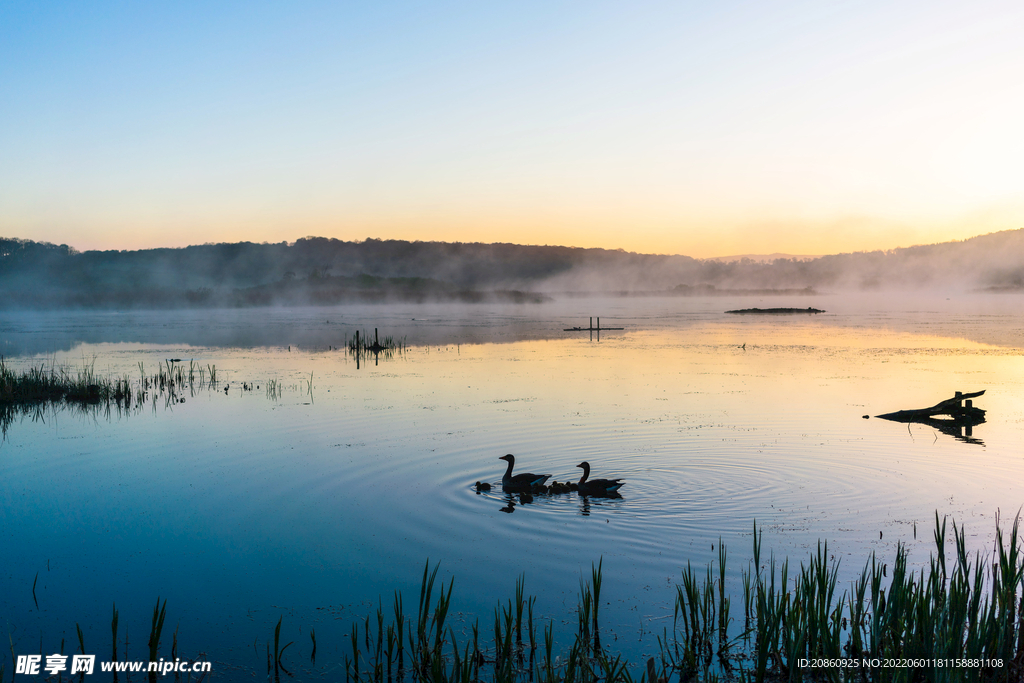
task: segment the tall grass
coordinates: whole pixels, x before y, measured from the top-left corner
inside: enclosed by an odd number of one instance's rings
[[[169,408],[197,395],[197,391],[218,389],[217,369],[213,364],[203,367],[191,359],[187,365],[179,359],[169,359],[157,365],[155,372],[147,373],[144,363],[138,362],[139,375],[107,377],[97,374],[91,362],[78,369],[52,362],[17,372],[0,355],[0,440],[6,437],[10,425],[17,419],[29,418],[35,421],[45,421],[51,409],[69,409],[92,415],[101,410],[107,417],[133,414],[150,405],[154,411],[159,403]],[[273,379],[266,396],[275,400],[281,397],[282,385]],[[305,386],[312,391],[312,373]]]
[[[352,626],[352,653],[345,661],[346,680],[382,683],[398,680],[461,682],[474,681],[560,683],[630,683],[635,679],[649,683],[734,680],[744,683],[770,681],[1019,681],[1024,679],[1024,553],[1016,520],[1007,538],[998,526],[992,556],[967,554],[964,528],[936,517],[935,549],[927,565],[913,571],[909,566],[906,546],[899,545],[891,565],[872,556],[847,591],[839,588],[839,562],[832,559],[824,542],[797,568],[771,554],[762,564],[762,536],[755,523],[752,561],[741,574],[744,610],[741,625],[732,615],[732,599],[726,588],[727,550],[719,543],[718,559],[701,571],[687,565],[677,588],[672,629],[658,638],[658,652],[634,673],[626,661],[601,647],[598,628],[603,563],[593,566],[589,580],[581,576],[576,628],[565,651],[555,657],[553,623],[545,625],[539,660],[532,627],[534,598],[525,597],[523,576],[516,583],[515,598],[494,608],[493,646],[481,649],[478,623],[472,625],[472,639],[461,642],[446,621],[452,598],[453,580],[432,604],[437,567],[425,566],[415,627],[408,625],[409,667],[403,667],[401,645],[396,650],[395,633],[401,633],[405,622],[400,593],[395,596],[395,621],[385,627],[380,609],[375,631],[367,618],[360,640],[358,623]],[[524,644],[521,631],[525,609],[529,620],[529,644]],[[819,665],[844,658],[858,667]],[[952,528],[952,549],[947,548],[947,528]],[[957,660],[973,662],[982,666],[956,666]],[[884,668],[886,660],[910,664]]]
[[[463,626],[461,638],[451,620],[455,580],[437,582],[439,566],[425,563],[415,613],[407,614],[402,594],[396,591],[390,611],[379,602],[376,613],[352,624],[343,665],[345,681],[372,683],[423,681],[442,683],[652,683],[802,681],[944,683],[1024,680],[1024,554],[1017,519],[1008,534],[997,524],[992,552],[967,553],[965,528],[935,515],[934,548],[925,566],[911,568],[906,547],[899,544],[890,564],[872,555],[845,591],[839,584],[839,566],[823,542],[798,566],[763,553],[761,533],[754,524],[752,559],[741,573],[743,614],[733,615],[732,598],[726,588],[728,554],[720,541],[716,560],[700,571],[687,564],[676,591],[672,627],[657,638],[657,651],[644,662],[629,662],[600,644],[600,603],[604,593],[602,560],[581,578],[574,630],[557,653],[554,622],[544,624],[539,643],[534,630],[534,598],[526,596],[525,576],[518,577],[513,598],[497,604],[493,614],[493,639],[481,634],[479,621]],[[289,642],[282,647],[280,618],[267,649],[268,678],[279,679]],[[166,607],[156,600],[149,641],[149,660],[156,661]],[[117,661],[118,611],[114,607],[111,627],[114,645],[112,660]],[[315,661],[317,638],[311,628],[311,662]],[[85,651],[83,633],[76,625],[80,651]]]
[[[7,365],[4,358],[0,356],[0,403],[15,404],[62,401],[88,403],[97,403],[103,401],[125,401],[131,396],[131,381],[126,377],[110,379],[96,375],[92,362],[77,370],[52,363],[48,369],[44,364],[18,374]]]
[[[375,327],[372,341],[367,333],[357,331],[351,338],[347,338],[345,343],[348,350],[351,354],[376,353],[385,353],[389,355],[396,352],[401,353],[405,351],[407,346],[405,338],[399,339],[389,335],[382,338],[378,337],[378,332]]]

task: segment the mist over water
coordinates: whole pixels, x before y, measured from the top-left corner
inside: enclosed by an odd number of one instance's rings
[[[0,315],[0,349],[11,367],[89,362],[101,373],[137,375],[174,357],[217,369],[219,387],[188,392],[185,402],[122,416],[54,409],[12,423],[0,448],[0,527],[4,546],[16,549],[0,579],[0,600],[18,652],[55,651],[80,622],[89,642],[109,642],[109,606],[115,600],[141,654],[154,597],[167,598],[182,652],[208,652],[213,661],[259,673],[261,662],[251,643],[270,637],[279,616],[308,650],[308,627],[317,629],[318,665],[336,665],[350,625],[401,588],[414,601],[424,561],[441,561],[441,576],[454,577],[459,629],[478,617],[486,625],[496,602],[510,597],[520,572],[542,618],[573,622],[580,572],[603,557],[606,645],[638,661],[669,622],[678,572],[689,562],[699,568],[716,558],[719,538],[729,549],[729,582],[738,591],[740,569],[747,567],[754,521],[764,530],[764,549],[799,564],[821,538],[841,561],[841,589],[873,552],[887,559],[905,542],[915,563],[927,560],[935,511],[966,523],[971,550],[990,550],[996,510],[1008,524],[1022,505],[1024,414],[1024,304],[1014,296],[836,296],[777,298],[587,298],[519,306],[404,305],[242,310]],[[521,469],[576,480],[580,460],[589,460],[596,476],[625,478],[621,500],[537,495],[529,503],[495,489],[477,494],[474,481],[499,482],[510,451]],[[954,394],[985,389],[975,404],[989,411],[971,443],[923,426],[862,417],[931,405]],[[409,344],[391,359],[354,358],[343,349],[347,337],[375,329]],[[827,313],[779,317],[731,316],[723,311],[758,306],[816,307]],[[602,327],[624,327],[623,332],[564,332],[600,315]],[[283,388],[272,398],[266,388],[271,379]],[[38,572],[37,611],[30,588]]]
[[[0,237],[0,290],[8,295],[0,300],[0,309],[91,309],[95,310],[200,309],[400,303],[541,303],[570,294],[689,295],[778,294],[848,292],[1021,292],[1024,288],[1024,230],[1006,230],[965,240],[897,249],[802,258],[702,260],[683,255],[647,254],[604,249],[510,244],[456,243],[369,239],[356,243],[314,236],[275,244],[263,243],[206,244],[177,249],[77,252],[73,247]]]

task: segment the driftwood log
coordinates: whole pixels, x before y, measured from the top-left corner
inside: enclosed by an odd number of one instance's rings
[[[929,408],[910,410],[904,410],[876,416],[879,418],[904,423],[913,423],[926,425],[966,443],[982,445],[982,441],[973,436],[973,428],[985,422],[985,410],[974,407],[971,400],[984,394],[985,390],[966,394],[959,392],[952,398],[940,402]]]
[[[966,394],[959,392],[952,398],[944,400],[929,408],[909,410],[903,410],[877,416],[878,418],[902,422],[914,422],[940,415],[945,415],[964,422],[972,422],[976,424],[984,422],[985,410],[974,407],[971,400],[984,394],[984,390]]]

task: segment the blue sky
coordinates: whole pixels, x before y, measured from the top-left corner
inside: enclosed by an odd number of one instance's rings
[[[1024,227],[1024,40],[1024,5],[1017,3],[840,2],[606,3],[52,3],[0,2],[0,235],[67,243],[82,249],[175,246],[212,241],[288,241],[306,235],[560,244],[706,256],[766,252],[821,253],[901,246]]]

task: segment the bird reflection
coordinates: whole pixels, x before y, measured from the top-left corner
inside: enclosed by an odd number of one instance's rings
[[[502,513],[510,514],[515,512],[517,506],[529,505],[538,502],[554,503],[563,496],[559,494],[533,494],[524,492],[518,493],[505,492],[500,498],[502,505],[499,509]],[[582,516],[590,516],[592,507],[598,507],[609,504],[602,501],[616,500],[622,500],[623,496],[614,491],[603,494],[577,494],[579,507],[577,512]],[[540,501],[535,501],[536,495],[540,495]]]
[[[582,516],[590,516],[591,512],[591,499],[622,499],[622,495],[614,491],[602,494],[586,494],[578,493],[580,501],[579,514]]]
[[[509,514],[513,513],[517,504],[521,505],[525,505],[533,503],[534,499],[533,495],[526,493],[512,494],[514,493],[506,493],[503,498],[505,506],[500,508],[500,511]]]

